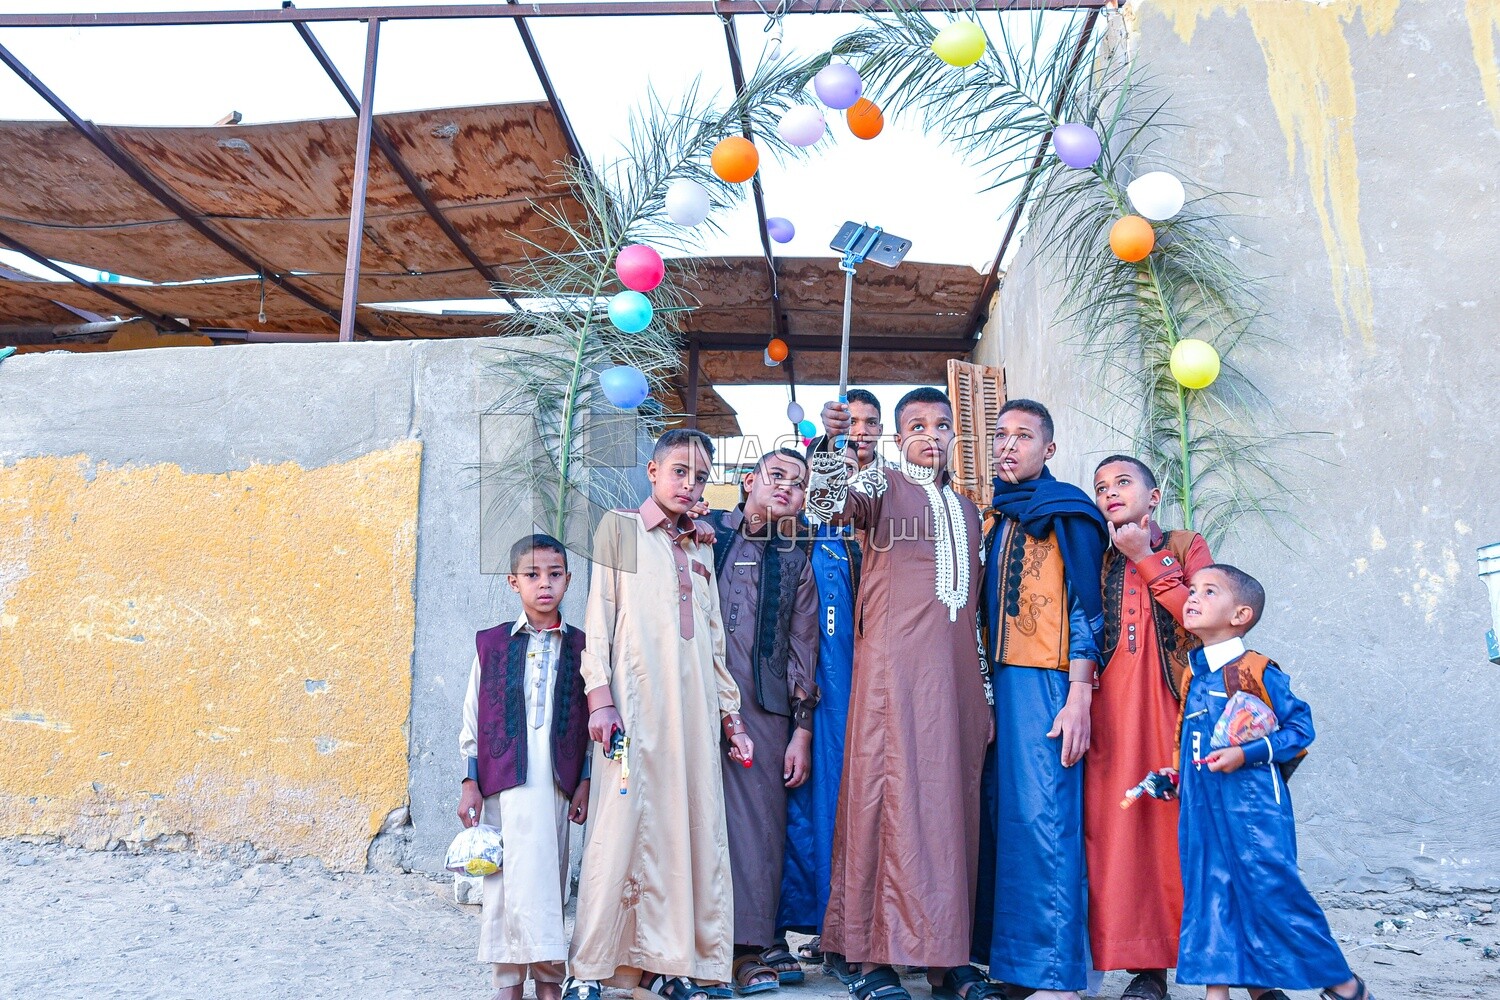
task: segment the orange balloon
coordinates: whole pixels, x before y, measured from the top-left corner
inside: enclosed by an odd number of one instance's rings
[[[1150,223],[1141,216],[1127,215],[1116,222],[1111,229],[1109,238],[1110,246],[1115,255],[1122,260],[1133,263],[1144,260],[1153,250],[1155,243],[1155,232]]]
[[[789,351],[788,345],[782,340],[778,338],[774,338],[769,341],[766,352],[771,359],[778,363],[785,361],[788,355]]]
[[[758,168],[759,160],[758,150],[751,141],[742,137],[734,136],[721,140],[714,148],[711,155],[711,166],[715,174],[726,182],[737,183],[746,181],[753,177]]]
[[[882,132],[884,124],[883,113],[875,103],[865,98],[861,98],[846,111],[846,120],[852,134],[861,139],[868,140],[875,138]]]

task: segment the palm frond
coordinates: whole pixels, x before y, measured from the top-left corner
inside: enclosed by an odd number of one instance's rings
[[[743,199],[745,187],[722,182],[709,168],[709,152],[722,138],[752,131],[762,156],[797,157],[807,152],[782,142],[775,127],[784,111],[799,100],[822,60],[779,59],[761,65],[734,99],[715,106],[695,83],[670,105],[653,92],[628,122],[618,155],[598,164],[564,163],[559,183],[572,199],[534,205],[545,224],[543,234],[518,234],[526,249],[525,260],[508,268],[496,289],[530,305],[497,323],[498,343],[486,351],[480,368],[486,414],[524,414],[531,424],[520,447],[480,470],[479,482],[489,496],[487,516],[504,516],[528,509],[534,522],[570,544],[585,543],[598,512],[625,501],[625,481],[615,455],[605,457],[588,429],[618,412],[607,402],[597,382],[597,372],[612,365],[630,365],[644,372],[655,395],[662,393],[680,366],[680,319],[695,303],[690,291],[691,263],[669,258],[665,280],[651,294],[656,319],[644,332],[624,335],[607,320],[607,300],[621,289],[612,270],[617,253],[630,243],[647,242],[670,254],[692,251],[706,234],[672,225],[664,212],[668,184],[681,178],[695,181],[709,190],[712,211],[702,230],[719,231],[713,214]],[[637,411],[635,428],[654,435],[665,419],[660,406]],[[604,449],[617,454],[618,440]]]
[[[1079,353],[1094,363],[1100,394],[1119,430],[1132,436],[1139,456],[1158,471],[1167,508],[1216,543],[1249,516],[1280,526],[1291,518],[1291,458],[1303,454],[1307,438],[1281,427],[1270,402],[1230,357],[1268,345],[1262,296],[1241,262],[1247,254],[1233,232],[1228,193],[1189,187],[1192,198],[1173,220],[1156,226],[1158,247],[1142,264],[1121,262],[1109,249],[1108,232],[1130,210],[1124,187],[1143,165],[1169,166],[1153,147],[1164,136],[1183,128],[1145,74],[1119,47],[1107,48],[1085,14],[1007,11],[986,16],[957,3],[948,18],[965,17],[984,26],[989,44],[980,62],[959,71],[930,53],[942,22],[890,0],[889,10],[867,15],[862,27],[838,40],[832,51],[850,60],[889,111],[911,111],[989,174],[989,188],[1019,191],[1007,211],[1025,212],[1026,236],[1063,286],[1059,319],[1071,327]],[[1177,342],[1190,337],[1212,342],[1223,361],[1222,374],[1207,390],[1186,390],[1170,375],[1169,358]],[[1101,138],[1102,154],[1092,168],[1077,171],[1036,150],[1063,121],[1088,123]]]

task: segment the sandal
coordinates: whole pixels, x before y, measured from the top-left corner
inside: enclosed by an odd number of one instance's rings
[[[783,942],[765,950],[760,953],[760,960],[776,972],[780,983],[784,985],[803,982],[805,974],[798,959],[792,955]]]
[[[1168,987],[1165,975],[1155,971],[1137,973],[1122,994],[1121,1000],[1168,1000]],[[1267,1000],[1268,995],[1263,995],[1259,1000]],[[1279,1000],[1288,1000],[1283,993]]]
[[[821,949],[821,936],[813,936],[809,941],[800,946],[797,951],[797,956],[801,961],[813,964],[820,964],[824,962],[825,954]]]
[[[1263,993],[1258,997],[1253,1000],[1291,1000],[1288,994],[1279,989],[1271,989]]]
[[[699,984],[703,992],[712,1000],[732,1000],[734,994],[732,988],[726,984],[712,983],[714,984]]]
[[[853,970],[843,956],[839,954],[825,951],[823,957],[825,974],[830,975],[836,978],[847,987],[859,974]]]
[[[1373,995],[1369,992],[1363,979],[1357,975],[1354,976],[1357,990],[1353,996],[1345,996],[1339,993],[1331,987],[1321,990],[1319,995],[1324,1000],[1374,1000]]]
[[[632,990],[633,1000],[708,1000],[708,994],[705,989],[686,977],[670,977],[662,975],[647,975],[642,977],[640,984]],[[566,996],[564,1000],[572,1000]]]
[[[932,996],[937,1000],[995,1000],[1006,996],[1001,986],[991,981],[972,965],[964,965],[949,969],[943,976],[941,984],[932,988]]]
[[[856,1000],[913,1000],[907,990],[901,986],[899,978],[892,966],[884,965],[871,968],[847,984],[850,995]]]
[[[562,1000],[601,1000],[601,990],[600,983],[596,981],[589,981],[568,977],[562,985]]]
[[[733,961],[734,992],[742,997],[765,993],[779,989],[780,983],[779,977],[775,969],[763,963],[759,954],[751,953],[736,956]],[[761,977],[772,977],[767,980]]]

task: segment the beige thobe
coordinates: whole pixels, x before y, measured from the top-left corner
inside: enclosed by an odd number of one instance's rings
[[[607,514],[597,533],[586,619],[587,645],[580,664],[592,707],[607,684],[630,741],[628,790],[621,795],[621,764],[594,747],[589,825],[582,864],[570,970],[577,978],[633,987],[641,971],[711,981],[728,981],[731,973],[733,904],[720,764],[722,716],[739,711],[740,694],[727,669],[711,547],[697,542],[686,522],[673,523],[650,498],[639,510]]]
[[[539,982],[560,982],[568,948],[563,910],[567,900],[569,837],[567,816],[570,801],[556,785],[552,760],[553,682],[561,662],[562,629],[537,631],[522,615],[513,626],[512,635],[526,632],[528,645],[523,691],[526,704],[527,782],[484,798],[482,822],[502,830],[503,869],[484,878],[478,960],[493,963],[493,983],[498,989],[521,984],[529,977]],[[477,718],[482,666],[476,654],[464,706],[459,750],[467,758],[477,757]]]

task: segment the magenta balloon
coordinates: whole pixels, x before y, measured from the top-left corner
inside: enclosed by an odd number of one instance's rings
[[[831,64],[815,74],[814,89],[820,101],[828,107],[839,110],[844,110],[853,106],[862,95],[862,81],[857,71],[847,64]]]
[[[622,249],[617,256],[616,271],[620,281],[626,288],[640,292],[648,292],[660,285],[664,277],[664,263],[658,252],[648,245],[635,244]]]
[[[1099,137],[1091,127],[1080,123],[1068,123],[1058,126],[1053,133],[1052,142],[1054,150],[1061,161],[1070,168],[1081,169],[1090,167],[1099,159],[1101,148]]]
[[[784,244],[789,242],[795,237],[795,226],[788,220],[781,217],[772,217],[767,219],[766,225],[768,234],[773,241]]]

